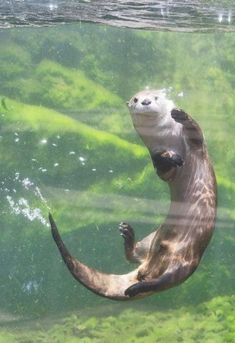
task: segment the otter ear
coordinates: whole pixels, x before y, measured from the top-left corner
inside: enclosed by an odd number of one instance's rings
[[[126,104],[129,108],[129,103],[131,102],[127,101],[126,100]]]

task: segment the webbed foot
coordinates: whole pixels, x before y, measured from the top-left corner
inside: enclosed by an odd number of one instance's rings
[[[192,148],[200,149],[203,147],[204,137],[203,139],[203,134],[199,126],[195,120],[189,115],[187,113],[180,109],[172,109],[171,114],[172,118],[177,122],[183,125],[184,129],[185,136],[187,137],[188,141],[188,142]]]
[[[153,163],[154,166],[157,170],[158,174],[163,175],[163,174],[168,172],[169,171],[173,168],[179,167],[183,165],[184,163],[184,161],[181,156],[173,151],[165,151],[161,152],[158,152],[154,154],[151,154],[151,156]]]
[[[130,261],[133,261],[134,257],[135,241],[135,234],[133,228],[128,224],[124,222],[122,222],[119,224],[119,228],[120,234],[124,239],[124,246],[126,258]]]
[[[188,117],[187,112],[186,114],[183,110],[179,109],[174,109],[171,111],[171,115],[174,120],[179,123],[183,123],[184,121],[188,119]]]
[[[178,167],[182,166],[184,162],[180,155],[175,153],[176,152],[170,151],[166,151],[161,154],[161,158],[164,159],[165,163],[171,165],[173,167]]]
[[[133,228],[128,224],[124,222],[122,222],[119,224],[119,228],[120,234],[124,239],[125,243],[126,244],[133,247],[134,245],[135,236]]]
[[[139,283],[135,284],[131,286],[125,290],[125,294],[126,296],[133,297],[140,293],[139,287]]]

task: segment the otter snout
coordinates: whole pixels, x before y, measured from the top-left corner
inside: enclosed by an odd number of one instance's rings
[[[147,99],[144,99],[141,103],[142,105],[147,106],[151,104],[151,100],[146,98]]]

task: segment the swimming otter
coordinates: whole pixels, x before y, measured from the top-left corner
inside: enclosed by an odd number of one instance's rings
[[[208,244],[214,230],[216,211],[216,182],[213,169],[209,160],[202,132],[197,123],[181,109],[177,109],[172,101],[168,99],[162,91],[152,90],[146,90],[136,94],[128,103],[129,110],[131,115],[134,127],[148,149],[155,169],[160,178],[168,183],[171,196],[171,202],[169,212],[164,223],[155,231],[139,242],[135,243],[134,231],[128,223],[121,223],[119,228],[124,240],[125,253],[128,260],[140,263],[139,267],[129,273],[123,275],[105,274],[88,267],[72,257],[62,241],[53,218],[49,215],[53,237],[68,268],[74,277],[87,288],[102,296],[118,300],[125,300],[141,297],[173,287],[183,282],[195,271]]]

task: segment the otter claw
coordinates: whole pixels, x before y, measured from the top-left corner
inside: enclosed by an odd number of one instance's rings
[[[130,225],[124,222],[121,222],[119,225],[119,227],[120,235],[126,240],[130,241],[134,241],[134,231]]]

